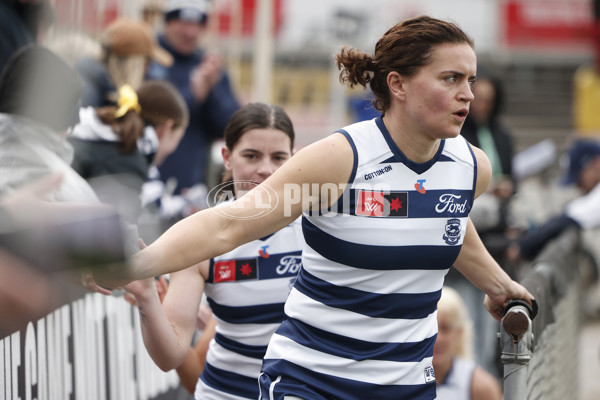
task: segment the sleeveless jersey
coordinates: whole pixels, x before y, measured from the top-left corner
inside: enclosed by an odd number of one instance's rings
[[[471,386],[472,376],[476,366],[475,361],[461,358],[455,358],[453,361],[452,366],[446,379],[437,388],[437,400],[470,400],[471,396]]]
[[[230,252],[210,260],[210,272],[205,287],[205,293],[214,316],[218,323],[215,337],[210,343],[204,370],[196,386],[195,398],[204,400],[213,399],[258,399],[258,381],[262,360],[271,336],[284,318],[284,303],[301,267],[301,252],[304,242],[299,219],[268,237],[247,243]]]
[[[304,214],[302,223],[306,243],[303,253],[303,267],[285,305],[286,319],[272,337],[263,364],[261,379],[261,399],[281,399],[286,393],[304,398],[343,399],[435,399],[435,379],[432,365],[433,345],[437,336],[437,306],[446,273],[459,254],[475,192],[476,164],[472,149],[463,137],[442,140],[435,156],[426,163],[413,163],[396,147],[380,117],[351,125],[339,131],[346,136],[354,151],[354,167],[348,186],[335,206],[314,216]],[[289,389],[291,379],[303,387],[298,393],[278,391],[278,384]],[[312,391],[310,397],[305,390],[307,385]]]

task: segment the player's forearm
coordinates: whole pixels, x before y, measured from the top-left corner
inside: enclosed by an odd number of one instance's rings
[[[182,363],[184,359],[191,340],[191,334],[184,332],[171,323],[164,312],[156,290],[148,290],[142,295],[136,296],[144,345],[156,365],[164,371],[168,371],[174,369]]]
[[[512,284],[512,280],[487,251],[473,225],[472,221],[469,220],[467,227],[467,232],[464,239],[461,251],[454,265],[468,280],[485,293],[492,296],[497,296],[503,293],[507,293]]]

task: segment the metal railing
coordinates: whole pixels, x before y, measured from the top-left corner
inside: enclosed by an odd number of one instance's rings
[[[536,316],[524,301],[510,304],[502,321],[499,334],[502,353],[501,357],[504,367],[504,400],[547,400],[578,399],[578,338],[582,323],[582,288],[589,283],[590,271],[594,265],[588,254],[582,248],[579,231],[575,229],[566,231],[560,236],[548,244],[542,252],[533,262],[530,270],[520,281],[536,298],[539,309]]]

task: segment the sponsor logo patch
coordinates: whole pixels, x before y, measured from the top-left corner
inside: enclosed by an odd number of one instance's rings
[[[269,245],[265,245],[260,248],[258,252],[260,257],[265,258],[269,258],[269,254],[267,251],[267,247],[268,249]]]
[[[257,260],[253,258],[254,259],[246,259],[230,260],[218,261],[214,263],[214,282],[217,283],[222,282],[237,281],[257,279]]]
[[[454,214],[466,213],[467,207],[467,202],[466,198],[462,203],[460,201],[462,197],[461,195],[458,195],[446,193],[441,195],[438,202],[435,207],[435,211],[438,213],[442,213],[446,212]]]
[[[387,193],[380,191],[375,191],[359,190],[356,208],[356,215],[380,217],[406,217],[408,214],[408,192],[393,192]]]
[[[424,187],[424,183],[427,181],[424,179],[418,179],[414,186],[418,193],[425,194],[426,192],[426,188]]]

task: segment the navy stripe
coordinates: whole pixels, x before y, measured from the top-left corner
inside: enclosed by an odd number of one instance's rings
[[[304,237],[307,244],[325,258],[338,263],[364,269],[385,270],[416,269],[437,270],[450,268],[458,256],[461,246],[390,246],[368,245],[350,242],[339,239],[319,229],[304,216],[302,220]]]
[[[425,358],[433,356],[433,348],[437,335],[419,342],[392,343],[388,342],[370,342],[339,335],[316,328],[295,319],[290,318],[285,320],[275,333],[286,337],[301,345],[324,353],[343,358],[352,359],[357,361],[370,360],[375,360],[401,362],[420,362]],[[313,339],[318,337],[318,341]]]
[[[473,159],[474,169],[473,185],[473,189],[471,203],[473,203],[475,199],[475,195],[477,183],[478,169],[477,160],[474,154],[471,144],[465,139],[464,140],[468,148]]]
[[[422,174],[432,167],[440,158],[445,144],[445,139],[441,140],[437,151],[433,158],[423,163],[417,163],[406,157],[393,140],[382,119],[382,117],[377,117],[375,120],[387,143],[394,156],[396,162],[400,162],[405,164],[407,168],[418,174]]]
[[[378,163],[380,164],[398,163],[398,158],[394,155],[380,162]],[[450,157],[443,154],[442,154],[437,161],[440,162],[456,162],[456,160]]]
[[[358,166],[358,153],[355,142],[353,140],[351,136],[346,130],[341,129],[336,132],[342,133],[345,136],[349,143],[353,151],[353,167],[351,175],[348,181],[348,183],[352,183],[354,181],[356,174]]]
[[[228,350],[244,356],[261,360],[264,356],[267,350],[267,346],[253,346],[244,344],[230,339],[219,333],[216,333],[214,337],[215,340],[219,345]]]
[[[407,294],[403,293],[385,294],[373,293],[347,287],[334,285],[315,276],[303,269],[300,273],[294,287],[307,296],[330,307],[347,310],[371,317],[376,318],[403,319],[420,319],[425,318],[435,311],[441,294],[441,289],[435,292]]]
[[[229,323],[236,324],[246,324],[250,323],[257,324],[261,324],[280,323],[284,317],[283,306],[284,308],[284,303],[277,303],[248,306],[226,306],[216,303],[212,298],[208,297],[208,302],[215,316]]]
[[[232,372],[223,370],[215,367],[207,362],[201,375],[201,379],[205,384],[214,389],[223,392],[248,399],[257,399],[259,395],[258,377],[252,378]]]
[[[407,191],[377,191],[385,194],[404,193],[408,193],[408,202],[402,206],[408,208],[407,212],[409,218],[459,218],[468,216],[473,204],[473,199],[474,191],[470,189],[466,190],[449,189],[441,190],[434,190],[428,189],[424,195],[415,190]],[[357,188],[352,188],[344,192],[343,196],[349,196],[345,203],[340,200],[336,203],[338,208],[329,207],[328,212],[342,213],[346,214],[355,215],[361,189]],[[407,218],[405,217],[397,217],[393,216],[384,216],[387,218]],[[388,203],[387,212],[390,212]],[[441,211],[436,213],[436,208]]]
[[[266,359],[263,363],[263,370],[274,381],[276,377],[283,376],[279,383],[274,385],[274,398],[280,400],[286,395],[296,395],[306,399],[349,400],[382,399],[389,399],[400,400],[404,399],[417,400],[431,400],[436,398],[436,381],[420,385],[379,385],[352,380],[315,372],[284,360],[274,359]],[[263,393],[269,393],[269,377],[261,376],[261,389]],[[371,371],[365,371],[366,375]]]

